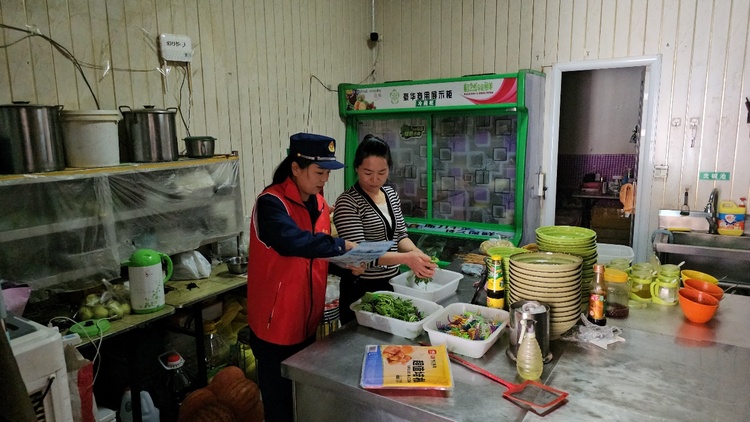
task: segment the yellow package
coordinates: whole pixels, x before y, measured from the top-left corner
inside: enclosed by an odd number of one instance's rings
[[[453,389],[453,383],[450,362],[445,345],[429,346],[395,345],[367,345],[365,353],[361,377],[361,386],[366,389],[418,389],[449,390]]]

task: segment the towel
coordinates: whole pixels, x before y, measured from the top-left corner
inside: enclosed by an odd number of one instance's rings
[[[623,206],[623,210],[625,217],[629,217],[630,215],[634,213],[634,206],[635,188],[632,183],[626,183],[621,186],[620,191],[619,197],[621,202]]]

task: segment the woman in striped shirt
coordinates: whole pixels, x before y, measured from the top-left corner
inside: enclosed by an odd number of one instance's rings
[[[354,166],[358,180],[353,186],[339,196],[335,204],[333,219],[339,237],[354,242],[395,240],[391,250],[375,261],[367,263],[364,273],[357,277],[347,272],[341,277],[339,306],[341,323],[345,324],[355,318],[349,306],[367,292],[383,290],[393,290],[388,281],[399,274],[399,266],[405,264],[419,277],[433,277],[436,266],[425,253],[418,249],[408,237],[398,194],[392,187],[386,185],[392,161],[390,149],[386,142],[373,135],[367,135],[359,145],[355,153]]]

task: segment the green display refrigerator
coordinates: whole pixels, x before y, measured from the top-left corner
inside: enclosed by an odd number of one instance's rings
[[[516,245],[535,242],[535,229],[539,226],[541,205],[544,195],[544,176],[542,170],[544,75],[531,69],[509,74],[488,74],[445,79],[390,82],[364,85],[340,84],[338,89],[340,114],[346,123],[346,158],[345,183],[347,188],[356,183],[356,174],[352,165],[357,144],[369,133],[385,140],[390,145],[393,161],[388,182],[399,194],[402,208],[410,233],[433,234],[482,240],[499,237],[510,240]]]

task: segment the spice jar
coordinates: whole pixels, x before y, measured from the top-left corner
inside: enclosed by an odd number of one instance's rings
[[[607,317],[616,318],[624,318],[628,316],[629,312],[628,303],[629,293],[628,276],[626,272],[613,268],[606,268],[604,274],[604,278],[606,282],[608,292],[607,297],[606,310],[605,312]]]
[[[631,272],[630,279],[630,299],[638,301],[647,302],[651,302],[651,291],[650,286],[653,280],[653,274],[652,270],[637,270],[634,266]]]

